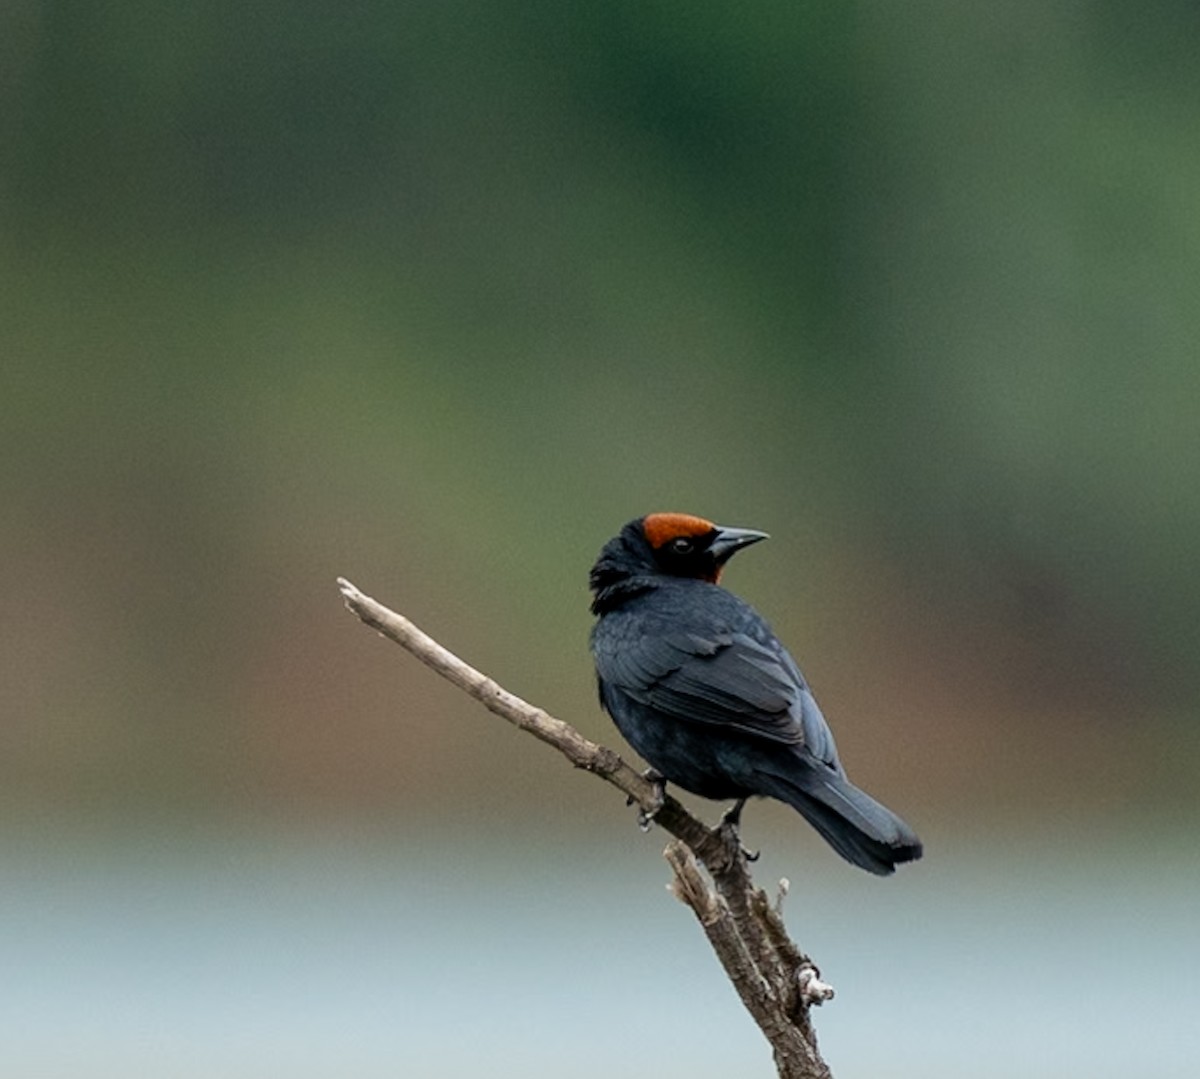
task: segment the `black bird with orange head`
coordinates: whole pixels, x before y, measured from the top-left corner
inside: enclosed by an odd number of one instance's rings
[[[666,780],[704,798],[738,800],[735,816],[748,796],[774,797],[796,808],[845,860],[881,876],[922,855],[921,841],[900,818],[849,782],[839,760],[832,734],[799,667],[754,608],[718,585],[724,565],[738,550],[768,537],[762,531],[718,526],[703,518],[679,513],[657,513],[629,522],[602,550],[591,572],[592,610],[599,617],[590,637],[602,704],[632,747]]]

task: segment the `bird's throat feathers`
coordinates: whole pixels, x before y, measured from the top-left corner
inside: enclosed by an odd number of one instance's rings
[[[598,615],[617,608],[630,599],[654,588],[652,560],[648,552],[640,552],[636,542],[628,544],[623,534],[606,543],[590,572],[589,585],[593,593],[592,612]]]

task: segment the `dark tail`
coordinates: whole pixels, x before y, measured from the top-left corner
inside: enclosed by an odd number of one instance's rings
[[[840,775],[818,765],[807,766],[802,776],[786,777],[758,773],[762,792],[785,802],[796,808],[845,860],[877,875],[890,875],[898,864],[918,859],[922,856],[922,843],[903,820]]]

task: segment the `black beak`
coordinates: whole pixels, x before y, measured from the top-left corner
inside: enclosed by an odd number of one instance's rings
[[[768,534],[757,530],[718,526],[716,536],[709,548],[718,565],[722,564],[740,549],[768,538]]]

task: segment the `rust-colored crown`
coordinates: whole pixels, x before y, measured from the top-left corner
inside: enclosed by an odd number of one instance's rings
[[[645,517],[642,524],[643,532],[649,545],[656,550],[673,540],[682,537],[702,537],[713,531],[716,527],[712,522],[697,516],[679,513],[654,513]]]

